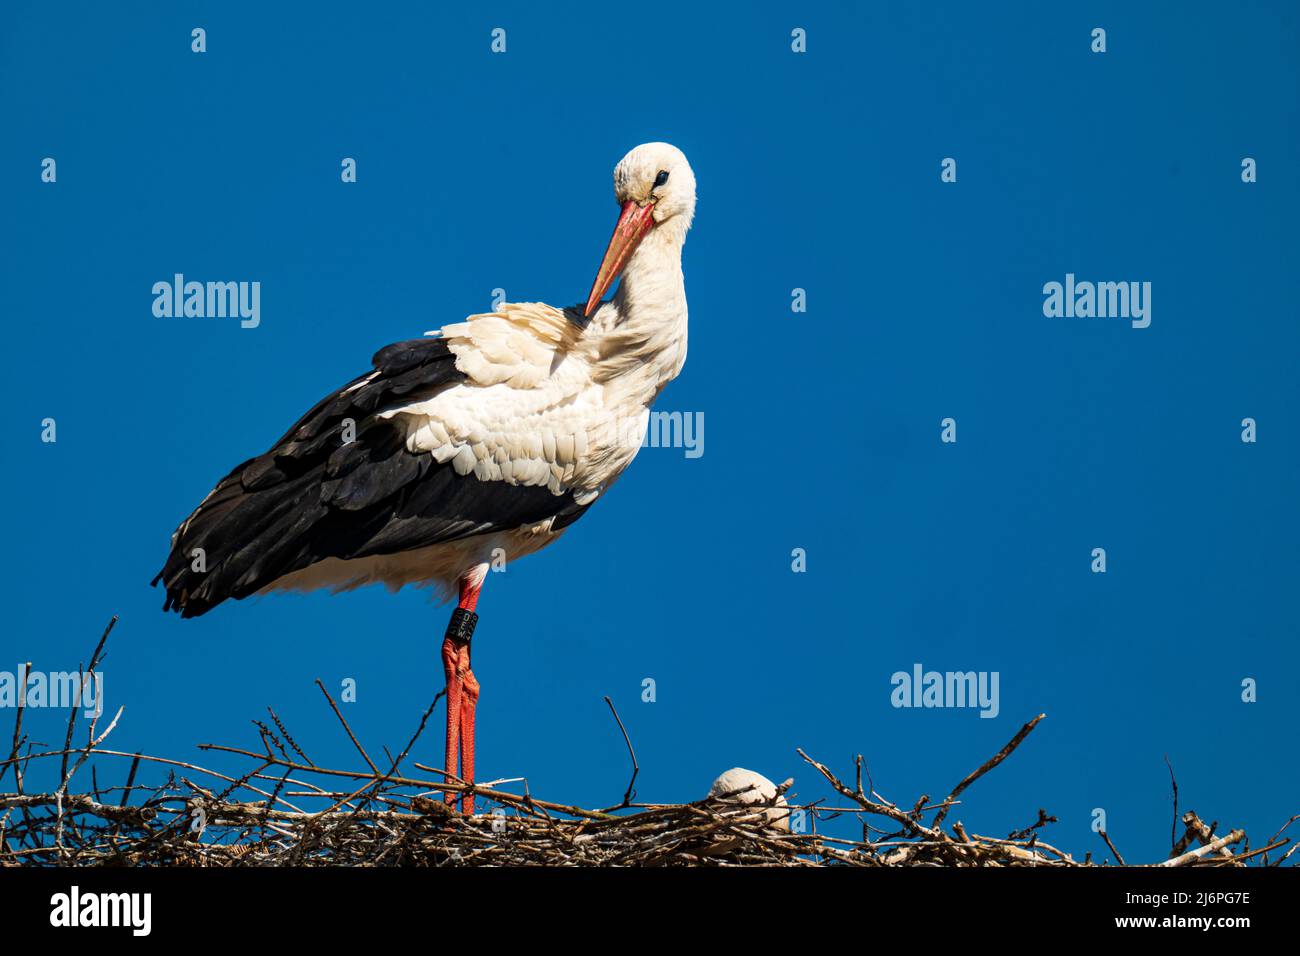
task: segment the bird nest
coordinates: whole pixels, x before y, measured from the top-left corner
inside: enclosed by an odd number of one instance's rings
[[[850,784],[802,751],[798,754],[834,796],[804,804],[788,798],[792,780],[774,788],[752,785],[681,805],[635,802],[636,754],[612,702],[609,707],[627,745],[632,771],[623,801],[595,810],[536,798],[522,778],[470,785],[433,767],[407,761],[439,701],[435,697],[404,750],[377,763],[356,738],[333,699],[318,681],[327,704],[361,759],[353,770],[317,766],[269,708],[269,721],[255,721],[258,749],[206,744],[199,748],[248,760],[248,771],[236,777],[180,760],[117,751],[104,746],[122,712],[101,728],[98,718],[85,720],[85,743],[73,746],[80,710],[73,708],[63,748],[39,752],[23,732],[23,710],[17,710],[11,754],[0,766],[0,814],[0,866],[829,866],[1020,866],[1085,867],[1127,863],[1106,832],[1098,834],[1111,855],[1095,862],[1090,852],[1078,859],[1041,838],[1055,818],[1040,809],[1034,824],[1003,837],[982,836],[947,818],[970,786],[1009,757],[1044,717],[1036,717],[937,803],[924,794],[908,808],[879,794],[859,755]],[[1171,772],[1175,820],[1183,827],[1160,866],[1287,866],[1298,845],[1281,834],[1299,815],[1256,850],[1240,828],[1221,835],[1194,812],[1178,813],[1177,786]],[[27,793],[25,782],[34,762],[59,762],[59,786],[51,792]],[[101,786],[99,770],[113,760],[127,768],[123,784]],[[822,833],[828,820],[854,817],[854,839]],[[480,812],[467,814],[445,801],[471,794]],[[143,766],[164,768],[161,781],[145,785],[137,781]],[[113,625],[109,624],[85,673],[94,673]],[[500,789],[518,784],[522,794]],[[89,787],[72,787],[89,776]]]

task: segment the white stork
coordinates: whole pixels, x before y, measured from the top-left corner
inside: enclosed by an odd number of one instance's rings
[[[469,666],[479,592],[493,557],[511,561],[550,545],[614,483],[639,450],[654,400],[683,367],[687,349],[687,307],[680,256],[695,207],[695,177],[681,150],[661,142],[632,149],[614,169],[615,196],[622,210],[585,306],[562,310],[540,303],[505,304],[421,338],[388,345],[373,357],[373,369],[315,404],[271,449],[231,470],[173,534],[169,558],[154,582],[166,586],[165,609],[195,618],[226,600],[277,590],[349,589],[380,581],[394,591],[409,583],[431,585],[445,601],[459,596],[442,644],[447,710],[445,773],[474,782],[474,725],[479,686]],[[621,284],[611,301],[600,300],[621,274]],[[472,813],[474,797],[466,795],[461,810]]]

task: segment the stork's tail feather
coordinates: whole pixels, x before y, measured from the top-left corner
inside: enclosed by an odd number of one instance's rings
[[[288,541],[292,524],[306,516],[297,509],[306,494],[320,495],[320,474],[311,474],[267,488],[251,489],[247,486],[258,459],[234,469],[176,532],[170,554],[153,584],[163,583],[167,590],[163,610],[178,612],[183,618],[198,617],[227,599],[247,597],[290,569],[298,555],[286,553],[276,545]],[[300,538],[297,551],[303,550]]]

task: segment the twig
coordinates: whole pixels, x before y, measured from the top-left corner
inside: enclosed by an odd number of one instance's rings
[[[612,713],[622,734],[633,766],[632,775],[627,787],[622,803],[614,809],[621,809],[630,805],[635,795],[634,786],[640,770],[630,738],[618,713],[609,696],[604,696],[604,700]]]
[[[1178,809],[1178,787],[1173,767],[1168,754],[1164,754],[1164,759],[1169,771],[1171,783],[1173,808],[1173,818],[1171,822],[1171,831],[1170,835],[1171,843],[1171,856],[1177,855],[1179,851],[1173,848],[1177,846],[1177,826],[1179,818]]]
[[[1117,861],[1120,865],[1127,865],[1123,857],[1113,843],[1105,830],[1100,830],[1099,833],[1106,844],[1111,850]]]
[[[378,769],[360,744],[329,693],[319,678],[315,682],[324,695],[334,713],[339,720],[352,742],[373,773],[378,774]]]
[[[966,789],[977,780],[1005,760],[1046,715],[1041,713],[1022,727],[1010,741],[995,755],[961,781],[949,794],[945,803],[952,803]],[[938,827],[947,815],[947,807],[943,807],[933,821],[933,826]]]
[[[18,689],[16,712],[12,746],[10,757],[0,769],[0,782],[2,782],[10,763],[14,763],[20,751],[23,740],[22,733],[22,728],[25,706],[26,690],[26,678],[30,671],[31,662],[29,661],[19,668],[24,677],[24,682]],[[20,767],[15,763],[16,792],[22,793],[22,784]]]

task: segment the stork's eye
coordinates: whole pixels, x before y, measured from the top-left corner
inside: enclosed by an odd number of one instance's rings
[[[657,188],[666,184],[669,177],[669,171],[659,171],[654,182],[654,187]]]

